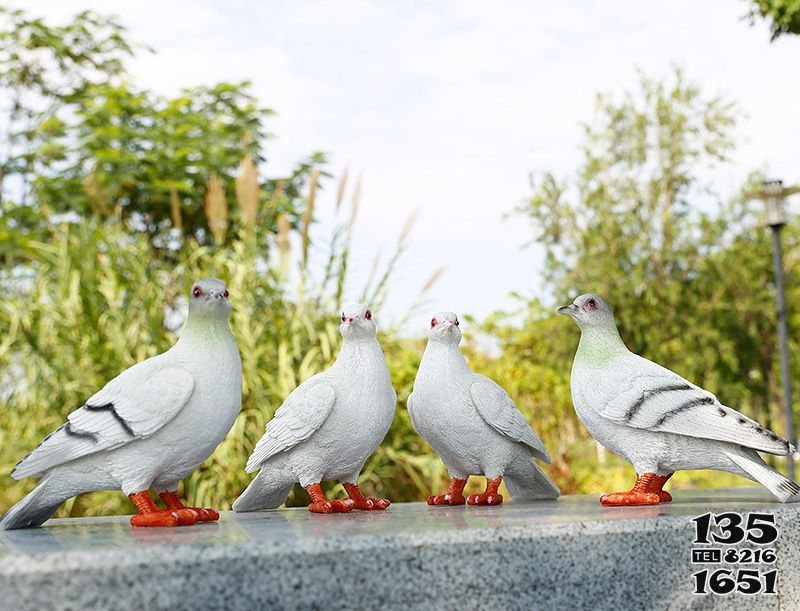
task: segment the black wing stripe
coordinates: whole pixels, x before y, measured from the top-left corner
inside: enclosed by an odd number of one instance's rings
[[[86,409],[93,411],[108,410],[130,436],[135,438],[135,433],[128,423],[119,415],[113,403],[109,403],[97,406],[86,404]]]
[[[791,494],[796,494],[800,493],[800,485],[799,485],[793,481],[787,479],[779,484],[778,488],[782,490]]]
[[[680,406],[666,413],[656,422],[655,426],[660,427],[669,419],[685,411],[701,405],[714,404],[714,397],[705,397],[703,398],[697,399],[687,402]]]
[[[77,437],[86,437],[90,438],[93,442],[97,443],[97,436],[90,432],[81,431],[73,426],[72,423],[67,423],[63,428],[65,432],[70,436]]]
[[[634,402],[628,409],[625,414],[624,418],[626,422],[630,422],[644,404],[646,400],[652,397],[665,392],[686,390],[690,390],[692,387],[687,384],[674,384],[676,385],[671,385],[644,391],[641,397]]]

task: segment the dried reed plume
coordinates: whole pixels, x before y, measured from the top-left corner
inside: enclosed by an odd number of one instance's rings
[[[286,213],[281,213],[278,218],[277,244],[280,261],[279,265],[282,272],[285,271],[288,265],[290,253],[290,245],[289,236],[291,229],[291,225],[289,217]]]
[[[182,234],[183,230],[182,219],[180,209],[180,200],[176,188],[172,187],[170,190],[170,199],[171,213],[173,228]]]
[[[359,208],[361,195],[362,185],[362,179],[360,174],[356,181],[356,182],[352,196],[351,211],[349,221],[348,223],[350,228],[352,228],[355,222]]]
[[[228,225],[228,206],[225,197],[224,184],[217,174],[212,172],[207,181],[207,191],[205,201],[205,212],[209,229],[217,242],[221,244],[224,240]]]
[[[106,198],[106,196],[96,167],[83,181],[83,188],[86,195],[92,211],[102,217],[106,217],[109,211],[109,207]]]
[[[425,295],[438,281],[444,273],[446,269],[446,266],[441,266],[435,271],[425,283],[422,288],[420,292],[421,295]]]
[[[255,226],[258,209],[259,199],[258,170],[251,157],[248,153],[240,162],[240,170],[235,182],[236,194],[237,201],[241,211],[244,225],[247,229]]]
[[[309,183],[309,189],[301,229],[303,268],[305,270],[307,267],[308,249],[310,240],[309,237],[310,226],[314,217],[314,206],[319,174],[318,168],[314,167],[311,172]]]
[[[336,202],[336,209],[337,215],[342,203],[344,197],[345,191],[348,178],[348,167],[345,168],[339,181],[337,189]]]
[[[285,182],[282,178],[276,182],[273,192],[272,196],[268,202],[266,212],[267,218],[271,218],[272,213],[277,209],[278,203],[283,193]]]
[[[397,246],[398,249],[402,249],[404,245],[406,240],[410,234],[412,229],[416,222],[417,218],[419,214],[419,208],[415,208],[408,217],[399,235]]]
[[[377,276],[378,271],[382,252],[378,251],[375,257],[369,274],[366,281],[361,299],[362,302],[368,302],[368,292],[370,287],[371,287]]]

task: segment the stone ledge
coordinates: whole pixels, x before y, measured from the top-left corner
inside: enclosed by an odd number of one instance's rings
[[[500,507],[432,508],[420,503],[396,504],[384,513],[357,512],[328,516],[310,514],[302,508],[247,514],[224,513],[219,523],[180,528],[132,529],[125,517],[51,520],[41,529],[0,533],[0,593],[4,608],[24,609],[73,608],[227,608],[488,608],[552,609],[557,608],[625,609],[710,608],[797,608],[800,604],[800,505],[780,505],[758,487],[717,490],[676,491],[674,503],[657,507],[601,508],[595,496],[566,496],[556,501],[526,504],[509,502]],[[781,533],[777,542],[778,596],[692,596],[692,573],[705,567],[689,564],[694,528],[690,518],[709,511],[774,512]]]

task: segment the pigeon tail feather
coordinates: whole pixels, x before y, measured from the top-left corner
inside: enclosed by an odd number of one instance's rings
[[[241,495],[237,498],[232,507],[235,512],[247,512],[265,509],[275,509],[285,502],[296,480],[293,476],[285,472],[277,471],[266,472],[262,469]]]
[[[35,489],[7,511],[0,521],[0,530],[13,530],[40,526],[50,518],[64,501],[71,496],[54,492],[48,478],[44,478]]]
[[[532,458],[508,466],[508,470],[504,476],[504,481],[512,499],[519,501],[529,501],[549,499],[556,499],[560,494],[560,490],[539,467]]]
[[[800,502],[800,485],[785,476],[766,464],[756,452],[747,448],[738,448],[739,451],[726,451],[727,456],[752,479],[764,486],[777,498],[783,503]]]

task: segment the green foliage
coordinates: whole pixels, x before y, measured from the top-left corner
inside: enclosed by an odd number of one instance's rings
[[[361,186],[352,186],[349,217],[334,230],[324,253],[311,240],[316,194],[325,184],[324,155],[313,152],[288,177],[259,177],[258,164],[265,156],[267,111],[244,82],[189,89],[170,99],[137,88],[125,75],[124,61],[133,51],[118,23],[84,12],[66,26],[53,27],[20,11],[0,11],[0,85],[12,105],[3,109],[9,128],[0,149],[10,151],[0,164],[0,214],[0,292],[0,473],[5,473],[91,394],[122,370],[171,346],[179,330],[193,279],[217,275],[229,284],[233,306],[231,324],[243,358],[243,409],[229,435],[201,468],[183,483],[190,503],[227,508],[250,480],[242,466],[275,410],[296,385],[329,365],[339,352],[338,309],[348,283],[348,266]],[[631,347],[716,392],[721,399],[780,431],[770,243],[742,196],[726,203],[700,180],[704,168],[723,163],[733,147],[734,107],[722,99],[706,97],[678,71],[661,83],[642,78],[639,88],[619,96],[599,95],[594,120],[585,127],[584,160],[569,181],[546,173],[534,176],[532,197],[517,211],[533,221],[535,239],[547,253],[546,281],[559,304],[591,290],[607,295],[615,306],[622,334]],[[553,315],[553,303],[525,299],[516,312],[499,313],[467,330],[466,352],[472,367],[504,385],[554,456],[548,472],[566,493],[624,489],[631,481],[630,466],[594,443],[573,413],[568,375],[579,332],[567,319]],[[424,346],[424,339],[403,339],[380,323],[380,311],[412,223],[411,218],[384,266],[376,264],[362,294],[375,311],[399,405],[393,427],[361,475],[367,492],[400,501],[422,499],[447,481],[444,465],[413,429],[405,407]],[[68,501],[60,515],[127,513],[131,507],[119,492],[101,492]],[[789,304],[799,303],[800,231],[791,224],[784,233]],[[2,476],[0,512],[35,485]],[[678,474],[677,485],[740,482],[732,476]],[[344,173],[335,199],[338,214],[349,186]],[[800,310],[789,311],[790,330],[800,329]],[[288,504],[306,503],[305,493],[296,488]],[[311,261],[323,260],[322,274],[311,273]],[[792,342],[795,369],[800,361],[800,344]],[[292,240],[301,244],[297,257],[289,252]],[[301,262],[293,276],[290,261]]]
[[[123,39],[123,27],[114,20],[85,12],[76,15],[68,25],[52,27],[39,18],[33,18],[20,10],[11,10],[0,7],[0,89],[8,105],[1,110],[5,113],[3,144],[4,158],[0,158],[0,198],[5,179],[12,175],[24,176],[32,170],[31,150],[39,140],[38,127],[45,128],[44,138],[54,126],[52,122],[43,123],[43,119],[84,98],[88,89],[100,83],[117,81],[123,70],[124,61],[132,52],[132,47]]]
[[[8,97],[11,106],[1,109],[7,130],[0,140],[0,150],[10,151],[5,159],[0,159],[0,197],[10,195],[17,200],[0,205],[0,236],[7,237],[0,252],[7,259],[15,257],[19,236],[45,237],[48,216],[66,214],[114,216],[124,221],[129,231],[145,233],[162,251],[162,255],[172,258],[175,249],[189,237],[201,244],[232,239],[245,220],[240,216],[221,219],[217,235],[207,229],[208,202],[212,175],[220,179],[223,193],[232,193],[242,160],[262,161],[266,132],[264,122],[273,112],[259,105],[246,82],[201,86],[183,90],[176,98],[165,98],[136,87],[127,80],[124,61],[134,50],[124,38],[125,31],[116,21],[86,12],[79,15],[67,26],[52,27],[17,10],[0,13],[0,88]],[[260,181],[258,207],[270,213],[260,215],[260,221],[273,229],[280,214],[286,212],[296,227],[300,219],[301,192],[309,182],[311,168],[324,166],[325,157],[317,151],[299,163],[289,176]]]
[[[20,181],[0,207],[0,250],[4,257],[0,288],[5,296],[0,305],[0,473],[9,474],[13,465],[109,379],[133,364],[168,348],[174,342],[187,306],[186,294],[195,278],[214,275],[227,281],[233,302],[231,322],[241,352],[244,378],[242,411],[229,435],[206,463],[184,482],[185,494],[193,504],[228,507],[250,480],[242,467],[275,410],[299,383],[332,363],[339,351],[338,308],[347,284],[347,266],[361,185],[355,184],[348,220],[335,229],[328,253],[316,253],[309,231],[315,217],[315,193],[323,187],[325,157],[317,152],[300,161],[289,177],[259,178],[257,164],[263,157],[265,111],[251,94],[247,83],[195,87],[170,100],[141,90],[125,79],[123,60],[131,49],[117,23],[85,12],[66,27],[52,27],[21,12],[4,12],[7,22],[0,38],[8,60],[0,84],[18,95],[7,117],[11,123],[23,121],[28,131],[9,131],[5,144],[15,151],[2,168]],[[397,498],[420,498],[442,466],[429,455],[425,464],[417,462],[419,441],[405,412],[400,412],[389,443],[367,466],[364,473],[365,489]],[[66,502],[62,516],[130,512],[129,502],[117,492],[99,492]],[[406,397],[414,377],[416,352],[409,352],[390,329],[382,338],[395,364],[392,374]],[[369,290],[377,317],[409,228],[403,230],[390,263],[375,272],[380,281]],[[0,512],[33,487],[34,481],[16,482],[4,474]],[[290,246],[292,234],[303,244],[300,270],[292,276]],[[329,261],[321,278],[309,272],[309,260]],[[348,187],[344,176],[337,190],[338,212]],[[288,504],[305,502],[305,492],[296,491]]]
[[[560,180],[549,174],[533,178],[534,195],[518,211],[533,221],[535,240],[545,248],[547,263],[546,277],[560,306],[582,293],[597,292],[611,299],[623,338],[632,350],[667,366],[719,395],[720,399],[779,431],[783,428],[778,401],[774,300],[769,237],[743,196],[726,203],[699,179],[704,169],[723,162],[734,145],[730,135],[736,118],[732,105],[718,98],[707,98],[676,69],[671,78],[659,83],[643,77],[637,90],[619,96],[598,95],[594,121],[585,126],[584,159],[572,180]],[[595,446],[577,420],[571,407],[568,376],[579,332],[572,323],[533,301],[522,308],[520,325],[500,316],[489,320],[483,329],[499,338],[503,357],[488,363],[537,424],[554,457],[556,481],[567,491],[608,489],[608,483],[599,486],[598,462],[603,465],[602,479],[612,475],[630,478],[629,467]],[[790,304],[800,298],[797,283],[797,229],[791,228],[785,236]],[[679,475],[678,482],[704,482],[705,474]],[[714,474],[713,482],[719,486],[727,477]]]
[[[243,408],[233,428],[211,458],[184,483],[186,496],[195,504],[228,507],[250,480],[242,467],[275,410],[299,383],[331,364],[339,351],[338,308],[334,292],[320,292],[316,280],[301,269],[303,292],[293,291],[274,249],[277,236],[259,225],[240,233],[225,247],[188,242],[179,252],[177,264],[166,260],[143,234],[130,233],[121,222],[90,217],[82,223],[49,224],[45,241],[29,239],[20,245],[25,259],[2,277],[0,287],[7,296],[0,311],[0,327],[7,330],[0,345],[1,388],[6,390],[0,415],[0,472],[8,475],[15,462],[108,380],[129,366],[168,348],[174,341],[187,305],[186,296],[193,279],[212,275],[227,280],[233,305],[231,323],[243,361]],[[403,499],[418,499],[441,468],[437,458],[419,456],[421,442],[413,431],[406,411],[399,411],[390,440],[369,463],[364,474],[365,489]],[[411,352],[390,333],[381,338],[392,366],[392,374],[403,399],[409,394],[420,352]],[[68,515],[127,513],[131,508],[120,493],[100,492],[68,502],[62,512]],[[33,481],[14,482],[5,474],[0,499],[0,511],[33,487]],[[305,493],[296,490],[288,504],[306,502]],[[337,277],[330,284],[333,288],[347,279]]]
[[[800,34],[800,0],[751,0],[753,5],[749,15],[752,23],[759,17],[770,21],[771,37],[773,41],[780,36],[786,34]]]
[[[44,203],[51,213],[77,212],[81,214],[93,213],[105,217],[114,214],[127,219],[132,229],[143,231],[155,238],[168,239],[166,233],[176,225],[172,212],[171,194],[176,193],[181,213],[180,222],[183,237],[190,236],[202,243],[210,242],[203,203],[208,178],[212,172],[224,178],[227,193],[234,191],[234,179],[241,160],[247,155],[260,162],[264,133],[263,120],[271,111],[260,108],[249,90],[249,83],[227,84],[185,90],[175,99],[164,99],[145,91],[138,91],[127,82],[116,86],[104,84],[89,87],[68,124],[54,115],[44,120],[55,126],[48,138],[36,152],[37,174],[33,187],[37,200]],[[262,190],[263,203],[273,195],[270,191]],[[234,233],[241,219],[235,219],[230,226]],[[275,223],[275,217],[263,221]]]

